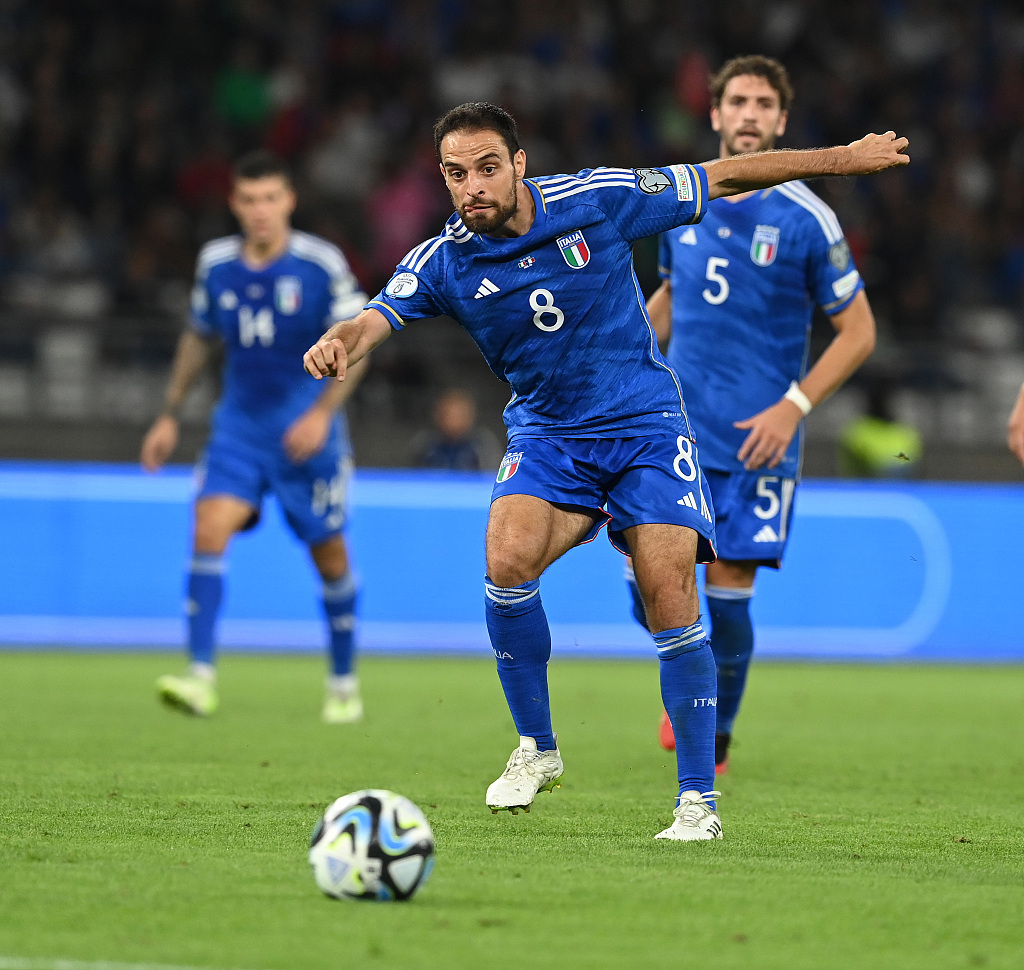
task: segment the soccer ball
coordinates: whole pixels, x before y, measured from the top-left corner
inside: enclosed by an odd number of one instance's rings
[[[316,883],[324,893],[335,898],[385,901],[410,899],[428,877],[434,863],[434,837],[429,823],[419,808],[405,797],[386,790],[363,790],[343,796],[332,803],[317,823],[312,834],[309,857]]]

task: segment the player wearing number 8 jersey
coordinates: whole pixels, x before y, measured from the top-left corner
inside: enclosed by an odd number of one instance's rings
[[[722,832],[712,792],[715,688],[714,661],[699,618],[694,565],[714,557],[712,514],[677,379],[658,351],[632,269],[630,243],[639,237],[700,220],[710,198],[811,174],[865,173],[905,163],[905,139],[872,135],[844,148],[650,169],[594,169],[574,175],[525,179],[526,158],[509,114],[482,102],[453,109],[434,126],[441,168],[456,209],[444,232],[410,252],[383,291],[354,320],[337,323],[304,356],[305,367],[312,375],[344,378],[347,366],[413,320],[449,313],[472,335],[492,369],[510,384],[514,393],[505,413],[510,442],[494,488],[487,534],[486,618],[499,676],[521,741],[503,773],[488,789],[484,801],[492,810],[529,808],[537,792],[555,788],[563,770],[549,709],[547,681],[550,635],[539,593],[539,578],[548,565],[609,522],[612,541],[632,553],[659,657],[663,699],[678,735],[675,821],[657,837],[678,840],[719,838]]]
[[[788,538],[801,460],[803,416],[844,382],[869,355],[874,345],[874,320],[842,230],[831,209],[799,181],[714,201],[701,225],[662,234],[660,245],[662,285],[648,304],[651,319],[662,343],[671,335],[666,356],[681,381],[715,505],[719,560],[707,567],[705,585],[718,678],[716,765],[722,772],[755,641],[749,609],[757,566],[779,567]],[[753,56],[733,59],[711,80],[713,129],[721,135],[720,157],[767,150],[783,134],[792,93],[784,67],[770,58]],[[814,367],[806,370],[812,311],[816,304],[828,314],[838,334]],[[667,717],[660,732],[666,748],[674,742]],[[638,591],[633,583],[636,616],[644,618]]]

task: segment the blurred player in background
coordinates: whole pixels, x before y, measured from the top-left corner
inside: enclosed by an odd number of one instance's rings
[[[398,330],[419,319],[449,314],[471,334],[494,372],[510,383],[514,393],[505,413],[510,441],[493,489],[486,542],[485,615],[501,683],[521,742],[484,798],[492,811],[528,809],[538,792],[555,788],[564,769],[552,724],[547,678],[552,639],[539,592],[539,577],[550,564],[608,524],[613,543],[631,553],[660,662],[661,693],[677,737],[678,786],[672,824],[655,838],[689,841],[721,838],[714,780],[715,666],[699,615],[694,562],[715,559],[713,516],[677,379],[658,350],[632,269],[631,246],[635,239],[702,219],[709,199],[814,174],[859,174],[906,163],[904,138],[873,135],[844,148],[730,158],[703,165],[640,169],[602,168],[573,175],[525,179],[526,162],[512,117],[493,105],[478,103],[458,106],[439,120],[434,131],[442,171],[456,210],[442,234],[411,250],[383,291],[354,320],[337,323],[305,355],[305,366],[312,375],[345,377],[346,368]]]
[[[257,524],[264,494],[274,492],[294,533],[308,548],[322,580],[323,607],[328,621],[331,669],[322,716],[327,723],[348,723],[362,717],[362,702],[352,662],[356,589],[342,533],[352,452],[342,408],[368,364],[361,361],[352,381],[323,388],[298,366],[298,357],[331,321],[357,313],[366,299],[340,251],[326,240],[289,228],[296,200],[286,167],[268,152],[253,152],[237,162],[230,204],[242,234],[214,240],[203,247],[198,259],[190,325],[180,338],[162,411],[142,442],[141,459],[144,469],[155,472],[170,458],[178,441],[178,413],[192,384],[206,365],[217,342],[224,346],[224,391],[213,419],[212,433],[200,465],[200,483],[194,509],[193,556],[187,582],[188,644],[191,663],[185,675],[165,675],[156,682],[160,697],[172,707],[198,715],[211,715],[218,706],[215,671],[215,630],[224,590],[225,554],[232,536]]]
[[[648,302],[649,316],[661,343],[668,341],[667,358],[680,380],[714,503],[719,559],[707,565],[705,587],[718,680],[715,770],[725,771],[728,749],[754,646],[750,607],[758,566],[780,567],[789,534],[802,457],[802,419],[839,387],[872,352],[875,341],[874,319],[842,230],[832,210],[801,182],[792,182],[712,201],[702,224],[662,234],[660,248],[661,285]],[[749,56],[732,59],[711,80],[713,129],[720,134],[720,158],[768,151],[784,132],[793,92],[784,66],[769,57]],[[824,309],[838,333],[812,368],[806,369],[814,304]],[[627,567],[636,618],[647,626],[640,589]],[[670,719],[664,715],[660,732],[661,744],[670,749],[676,744]]]

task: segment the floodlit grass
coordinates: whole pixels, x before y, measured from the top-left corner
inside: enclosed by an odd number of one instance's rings
[[[209,722],[186,718],[158,707],[152,688],[156,675],[181,666],[177,657],[0,653],[0,960],[30,957],[267,970],[362,968],[578,967],[849,968],[1020,968],[1024,955],[1024,668],[762,665],[755,667],[721,802],[725,841],[695,844],[655,842],[651,836],[670,820],[675,764],[655,743],[659,706],[656,664],[555,661],[550,679],[566,774],[562,790],[540,797],[531,815],[490,815],[482,796],[517,742],[489,660],[365,660],[362,669],[367,716],[360,726],[326,727],[318,722],[323,667],[315,659],[227,657],[221,664],[222,711]],[[437,867],[420,895],[410,904],[360,904],[329,900],[316,891],[305,858],[309,833],[322,808],[336,796],[363,787],[391,787],[416,801],[432,820],[438,843]]]

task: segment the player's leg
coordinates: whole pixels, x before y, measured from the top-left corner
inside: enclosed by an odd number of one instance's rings
[[[340,425],[337,421],[323,449],[304,463],[296,464],[281,455],[268,464],[269,486],[276,496],[288,523],[296,537],[308,546],[322,582],[322,602],[326,621],[330,671],[322,714],[324,721],[332,724],[350,723],[362,717],[363,707],[354,670],[354,637],[357,590],[343,536],[347,516],[348,488],[354,470]]]
[[[750,605],[758,562],[748,560],[719,560],[707,566],[705,589],[711,626],[711,644],[716,663],[718,683],[718,701],[716,719],[716,772],[721,773],[726,770],[733,725],[743,696],[754,645],[754,636],[750,610]]]
[[[203,495],[195,502],[192,558],[187,579],[187,611],[189,670],[184,676],[167,675],[158,680],[157,686],[160,697],[171,706],[192,714],[207,715],[214,713],[218,703],[215,685],[216,641],[216,628],[224,593],[225,554],[232,537],[251,523],[258,511],[252,504],[234,495]]]
[[[551,646],[550,630],[540,597],[540,576],[550,564],[593,532],[603,517],[596,511],[557,505],[532,495],[510,494],[496,498],[491,506],[486,543],[487,578],[486,587],[486,620],[499,678],[520,738],[520,746],[513,754],[503,775],[488,789],[486,800],[492,810],[528,808],[537,792],[554,788],[563,770],[551,721],[547,675]]]
[[[733,725],[743,697],[755,641],[750,609],[758,566],[779,568],[788,542],[797,489],[796,480],[784,476],[742,471],[709,472],[707,476],[717,515],[716,525],[719,559],[707,567],[705,588],[711,625],[711,639],[719,676],[719,699],[717,712],[716,761],[719,773],[726,769]]]
[[[716,687],[714,665],[709,640],[700,618],[695,573],[697,534],[687,527],[668,524],[637,525],[624,532],[632,552],[635,575],[643,596],[650,625],[659,655],[663,701],[676,735],[680,790],[711,790],[713,780],[713,746]]]
[[[701,624],[695,574],[698,534],[688,527],[670,524],[645,524],[626,529],[624,534],[632,553],[635,576],[646,606],[646,614],[658,650],[662,699],[675,735],[679,792],[675,823],[657,837],[690,840],[721,837],[721,825],[715,810],[713,786],[716,688],[715,667],[708,637]]]
[[[357,586],[350,568],[346,545],[342,536],[338,533],[310,547],[311,555],[322,581],[322,605],[328,625],[330,670],[323,712],[325,722],[334,724],[351,723],[362,718],[363,708],[358,681],[354,671],[355,651],[354,639]]]
[[[675,735],[678,782],[674,823],[656,837],[689,841],[722,837],[714,799],[719,794],[713,791],[716,687],[714,661],[708,637],[700,619],[695,571],[696,563],[715,560],[715,518],[710,492],[699,465],[696,448],[689,434],[671,433],[612,442],[606,466],[621,469],[609,482],[607,508],[610,515],[609,538],[621,552],[631,554],[635,576],[645,609],[645,617],[657,648],[663,702]]]

